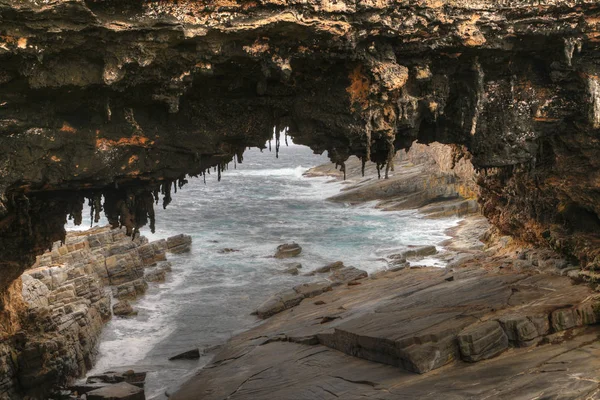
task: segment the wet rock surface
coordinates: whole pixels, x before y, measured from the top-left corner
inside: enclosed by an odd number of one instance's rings
[[[523,265],[515,253],[530,254],[530,258],[550,260],[551,256],[520,248],[512,248],[499,237],[484,250],[468,250],[457,245],[472,246],[470,237],[478,231],[469,221],[454,229],[456,253],[471,251],[472,257],[455,263],[454,268],[437,268],[425,267],[382,272],[359,280],[360,285],[338,285],[309,299],[299,298],[295,290],[289,292],[297,305],[272,315],[263,324],[232,338],[221,350],[210,365],[173,395],[173,399],[211,398],[254,399],[283,398],[310,399],[316,396],[347,398],[438,398],[442,393],[457,399],[493,397],[505,399],[543,395],[577,399],[595,395],[600,387],[595,377],[600,371],[597,321],[600,316],[600,295],[588,286],[576,284],[549,262],[542,273],[537,267]],[[495,242],[506,247],[495,249]]]
[[[277,250],[274,256],[276,258],[282,259],[286,258],[290,258],[298,256],[302,251],[301,246],[295,243],[288,243],[277,246]]]
[[[196,359],[200,358],[200,353],[199,349],[193,349],[169,358],[169,360],[187,360]]]

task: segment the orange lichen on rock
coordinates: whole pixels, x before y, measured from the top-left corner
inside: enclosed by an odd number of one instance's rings
[[[55,162],[59,162],[62,160],[56,156],[52,156],[50,159]]]
[[[363,67],[360,65],[356,66],[349,75],[349,77],[351,84],[346,90],[350,96],[353,112],[355,109],[355,105],[360,104],[361,108],[366,109],[368,106],[368,96],[370,87],[370,83],[368,78],[364,74]]]
[[[74,133],[75,133],[78,131],[68,123],[65,121],[60,129],[61,132]]]
[[[114,140],[103,138],[97,138],[96,143],[96,149],[101,151],[105,151],[115,147],[128,146],[132,146],[147,147],[153,145],[155,141],[152,141],[146,137],[138,135],[133,135],[135,136],[125,138],[121,138],[118,140]]]

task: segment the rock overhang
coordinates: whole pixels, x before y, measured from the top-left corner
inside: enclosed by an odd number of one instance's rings
[[[340,165],[351,155],[376,162],[385,175],[395,150],[407,148],[416,140],[423,143],[438,142],[463,146],[481,171],[483,212],[503,231],[539,243],[548,243],[580,259],[583,264],[594,264],[594,221],[598,220],[598,132],[600,117],[597,48],[600,41],[600,7],[591,1],[514,1],[499,4],[482,1],[312,1],[301,3],[290,1],[60,1],[47,2],[4,0],[0,2],[0,144],[0,186],[2,197],[2,252],[7,275],[0,283],[3,288],[28,264],[34,254],[65,234],[62,226],[68,214],[77,219],[85,197],[99,210],[107,211],[112,223],[126,225],[131,232],[153,219],[152,203],[160,196],[169,200],[173,185],[184,184],[187,175],[202,175],[215,166],[218,174],[232,160],[241,161],[245,147],[260,146],[285,127],[295,142],[327,154]],[[589,215],[592,227],[580,227],[582,214]]]

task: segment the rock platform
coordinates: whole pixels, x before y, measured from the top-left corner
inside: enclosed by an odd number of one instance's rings
[[[462,247],[448,268],[421,267],[386,271],[341,285],[329,285],[328,290],[311,297],[293,298],[296,305],[269,316],[264,323],[234,337],[223,347],[210,364],[172,396],[171,400],[204,399],[417,399],[481,399],[485,398],[506,399],[554,398],[559,399],[600,399],[600,325],[600,294],[589,285],[578,284],[565,274],[560,261],[535,252],[522,252],[520,256],[508,251],[510,244],[498,239],[495,245],[483,250],[474,250]],[[471,223],[455,229],[458,234],[477,231]],[[472,247],[472,242],[463,237],[454,241]]]

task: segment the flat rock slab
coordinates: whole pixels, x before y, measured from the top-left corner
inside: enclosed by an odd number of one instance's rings
[[[555,384],[553,379],[566,385],[578,396],[599,385],[598,380],[584,382],[566,371],[559,372],[551,379],[529,371],[560,353],[579,340],[574,332],[597,320],[598,295],[585,285],[573,285],[569,278],[550,275],[506,274],[500,269],[493,272],[477,268],[461,268],[451,273],[444,269],[426,267],[379,274],[376,279],[364,279],[356,286],[341,285],[325,291],[305,286],[304,291],[317,296],[309,301],[301,301],[291,309],[283,310],[255,328],[234,337],[215,356],[213,363],[181,390],[187,397],[193,388],[207,391],[206,399],[219,398],[208,392],[227,394],[221,398],[257,399],[266,398],[290,399],[319,398],[386,398],[395,399],[434,398],[430,384],[452,399],[491,397],[498,398],[530,398],[511,391],[523,386],[524,393],[557,393],[564,388]],[[594,347],[587,350],[585,376],[591,376],[600,369],[600,359],[588,355],[600,351]],[[556,335],[570,340],[558,346],[554,344],[531,346],[532,343],[556,343]],[[379,378],[370,379],[367,370],[382,373]],[[444,373],[432,374],[427,372],[444,366]],[[511,379],[515,386],[501,384],[503,379]],[[344,375],[339,373],[347,365],[352,365]],[[493,396],[498,390],[507,396]],[[587,339],[595,340],[595,333]]]
[[[106,386],[102,388],[91,391],[87,393],[87,400],[145,400],[144,390],[138,387],[125,382],[115,384]]]
[[[371,362],[344,354],[321,345],[309,346],[287,342],[273,342],[256,347],[242,357],[222,362],[217,366],[206,369],[171,396],[169,400],[243,400],[284,400],[345,399],[410,400],[414,399],[437,400],[441,398],[457,400],[486,398],[504,400],[542,398],[569,399],[598,399],[592,396],[599,387],[598,378],[600,374],[600,344],[594,339],[599,332],[598,328],[589,328],[589,332],[583,334],[564,346],[541,346],[532,351],[528,349],[514,349],[484,363],[460,363],[438,374],[416,375],[387,365]]]

